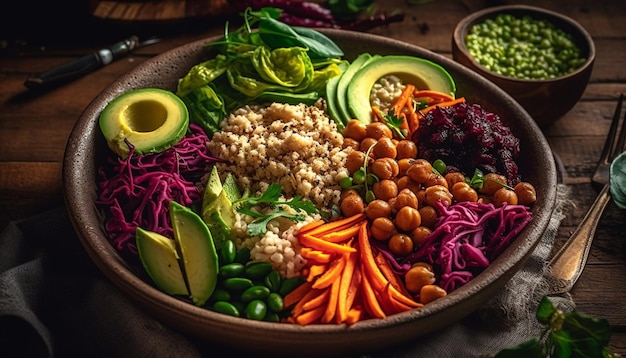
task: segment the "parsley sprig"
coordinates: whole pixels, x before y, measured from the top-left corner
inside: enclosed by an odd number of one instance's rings
[[[400,129],[403,122],[403,119],[396,115],[392,108],[384,116],[384,120],[388,127],[402,139],[405,139],[408,132],[406,129]]]
[[[307,216],[303,213],[312,214],[320,212],[311,201],[305,200],[298,194],[289,200],[285,201],[281,200],[282,189],[280,184],[275,183],[268,186],[264,193],[256,197],[245,197],[234,202],[234,206],[236,207],[238,212],[251,216],[254,220],[248,226],[248,234],[253,237],[263,235],[267,230],[267,224],[273,220],[280,217],[284,217],[294,221],[303,221]],[[265,206],[271,209],[267,212],[259,210],[259,206]],[[284,206],[290,207],[296,212],[294,213],[283,210]]]

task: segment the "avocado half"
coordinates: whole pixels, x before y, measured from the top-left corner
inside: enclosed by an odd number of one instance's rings
[[[421,58],[402,55],[386,55],[368,61],[352,76],[346,92],[349,114],[354,118],[368,125],[372,120],[372,112],[370,98],[370,93],[373,86],[380,78],[391,75],[397,76],[405,84],[411,83],[418,89],[426,89],[433,90],[454,96],[456,91],[456,85],[451,75],[441,66],[431,61]]]
[[[144,88],[125,92],[108,103],[101,113],[99,120],[99,125],[110,149],[124,159],[128,156],[130,149],[126,141],[135,148],[135,153],[140,154],[160,152],[171,147],[183,138],[188,128],[189,122],[188,109],[182,100],[174,93],[160,88]]]

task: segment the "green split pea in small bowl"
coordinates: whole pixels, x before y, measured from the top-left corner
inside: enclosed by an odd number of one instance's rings
[[[589,33],[575,20],[553,11],[537,7],[522,5],[507,5],[488,8],[471,14],[458,23],[452,36],[452,52],[454,60],[471,69],[497,85],[519,102],[541,128],[548,127],[561,118],[574,107],[584,92],[590,77],[595,59],[595,45]]]

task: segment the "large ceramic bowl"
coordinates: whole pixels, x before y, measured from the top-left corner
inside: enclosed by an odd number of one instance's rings
[[[374,319],[360,322],[349,327],[336,325],[321,325],[301,326],[292,324],[263,322],[228,316],[203,309],[165,294],[151,285],[140,267],[127,263],[109,243],[103,229],[102,215],[96,207],[96,169],[108,149],[98,127],[98,116],[107,103],[125,91],[143,87],[158,87],[175,90],[177,82],[191,67],[207,58],[203,45],[210,39],[194,42],[162,54],[140,65],[110,85],[84,110],[70,136],[65,155],[63,172],[64,194],[69,215],[84,248],[95,263],[110,280],[149,314],[166,324],[204,340],[229,344],[255,352],[277,356],[298,352],[298,356],[327,356],[369,352],[402,343],[450,325],[469,315],[500,290],[530,255],[546,228],[555,205],[556,193],[556,171],[551,151],[540,129],[529,115],[517,102],[498,87],[460,64],[422,48],[370,34],[332,30],[323,30],[345,51],[347,59],[352,59],[365,48],[372,52],[383,54],[406,54],[425,58],[440,64],[456,79],[458,95],[466,97],[467,101],[481,104],[485,109],[499,114],[503,120],[521,140],[520,171],[524,178],[536,186],[538,199],[532,209],[534,218],[517,239],[484,271],[466,285],[424,307],[382,319]]]
[[[584,27],[574,20],[560,13],[538,7],[523,5],[504,5],[489,8],[473,13],[463,19],[456,25],[452,38],[452,49],[453,59],[478,73],[496,84],[518,101],[530,114],[541,128],[547,128],[570,111],[580,98],[587,86],[593,67],[596,54],[594,41]],[[483,66],[470,54],[466,45],[466,38],[472,27],[483,22],[488,19],[493,19],[501,14],[509,14],[519,18],[528,16],[535,20],[545,20],[571,36],[585,62],[575,70],[569,73],[558,77],[546,79],[521,79],[502,75],[492,71]]]

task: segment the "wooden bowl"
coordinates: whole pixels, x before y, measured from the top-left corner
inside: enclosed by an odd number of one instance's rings
[[[488,8],[471,14],[460,21],[455,28],[452,38],[452,49],[453,59],[483,76],[497,85],[519,102],[529,113],[541,128],[546,128],[564,116],[578,101],[582,95],[590,78],[596,54],[594,41],[584,27],[574,20],[556,12],[537,7],[522,5],[507,5]],[[478,63],[468,51],[465,41],[468,34],[473,25],[480,23],[487,19],[492,19],[500,14],[510,14],[516,17],[529,16],[535,19],[542,19],[551,23],[556,27],[570,34],[586,60],[583,65],[571,73],[551,79],[539,80],[533,80],[519,79],[498,74],[489,70]]]
[[[522,157],[519,161],[520,171],[524,179],[536,185],[538,200],[532,208],[533,219],[516,240],[484,271],[464,286],[424,307],[381,319],[363,321],[348,327],[341,325],[321,325],[301,326],[292,324],[255,321],[216,313],[177,299],[162,292],[151,285],[141,267],[125,260],[110,244],[103,230],[103,218],[95,203],[97,195],[96,179],[98,167],[108,150],[98,126],[98,116],[108,102],[128,90],[145,87],[159,87],[175,91],[178,78],[186,74],[191,66],[207,59],[204,44],[216,38],[197,41],[169,51],[143,63],[114,82],[95,98],[78,119],[69,139],[65,154],[63,171],[64,195],[69,215],[85,250],[100,269],[121,291],[152,316],[170,326],[206,341],[229,345],[255,353],[276,356],[313,356],[318,357],[365,353],[402,343],[453,324],[477,309],[498,291],[518,270],[532,252],[547,227],[556,199],[556,169],[549,145],[538,126],[517,102],[494,84],[463,66],[442,56],[413,45],[370,34],[335,30],[322,30],[343,49],[348,59],[352,60],[365,48],[380,54],[406,54],[424,58],[438,63],[448,70],[457,83],[458,95],[465,96],[468,102],[481,104],[486,110],[499,114],[521,141]]]

